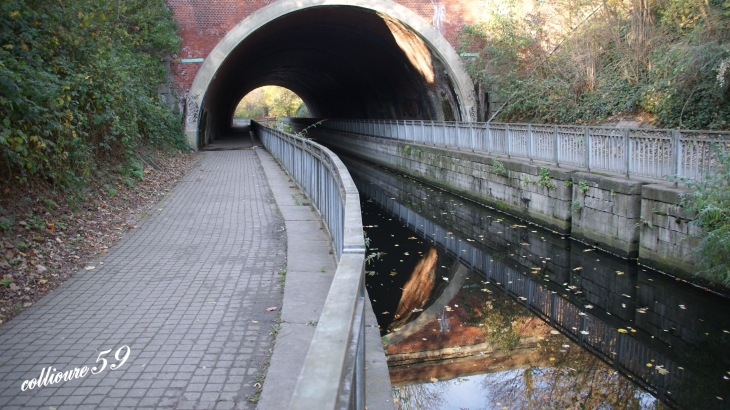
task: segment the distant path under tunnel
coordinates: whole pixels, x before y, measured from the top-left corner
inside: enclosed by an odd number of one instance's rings
[[[278,271],[286,265],[286,231],[256,151],[243,149],[201,153],[202,161],[128,235],[65,284],[0,328],[0,409],[148,408],[253,409],[256,405],[247,398],[256,394],[254,377],[272,348],[270,330],[278,312],[266,312],[267,307],[281,306],[283,293],[278,286]],[[112,350],[102,357],[111,365],[119,363],[114,354],[125,344],[131,350],[127,361],[117,370],[106,367],[96,374],[22,391],[23,381],[38,378],[42,370],[52,367],[52,375],[76,368],[101,366],[100,352]],[[127,350],[122,348],[118,357],[123,357]]]

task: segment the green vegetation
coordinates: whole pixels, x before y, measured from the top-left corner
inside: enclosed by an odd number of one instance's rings
[[[730,177],[730,155],[717,152],[717,161],[712,172],[706,174],[704,178],[698,181],[686,181],[690,189],[689,193],[682,198],[682,206],[691,212],[696,213],[697,218],[689,223],[699,225],[702,229],[702,235],[695,252],[698,261],[697,274],[730,287],[730,190],[728,184]]]
[[[241,100],[234,113],[234,118],[244,118],[259,119],[267,117],[309,117],[308,109],[301,99],[294,93],[286,88],[274,86],[264,86],[252,91]]]
[[[492,172],[498,175],[504,176],[508,176],[508,172],[503,163],[503,162],[495,158],[492,158]]]
[[[579,181],[579,189],[581,192],[581,193],[585,194],[589,189],[590,188],[587,182],[588,181],[583,180],[581,181]]]
[[[539,176],[538,174],[537,185],[544,186],[549,189],[555,189],[556,185],[550,177],[550,172],[548,168],[542,167],[541,166]]]
[[[580,201],[575,200],[571,202],[571,206],[570,208],[571,212],[577,212],[581,211],[584,207],[584,205],[579,202]]]
[[[177,51],[181,40],[176,35],[177,26],[163,0],[68,0],[62,2],[7,0],[0,3],[0,145],[0,178],[25,183],[35,180],[45,180],[55,185],[80,189],[92,176],[101,161],[127,162],[132,158],[134,151],[143,145],[184,147],[181,116],[171,112],[159,94],[158,87],[166,82],[167,74],[162,58]]]
[[[730,43],[730,0],[642,0],[534,2],[525,0],[508,0],[483,4],[478,23],[464,27],[461,33],[461,51],[479,55],[466,60],[467,69],[476,83],[479,120],[487,120],[492,114],[486,108],[486,101],[491,101],[498,120],[532,122],[592,124],[614,117],[626,116],[652,121],[656,126],[692,129],[728,129],[730,114]]]

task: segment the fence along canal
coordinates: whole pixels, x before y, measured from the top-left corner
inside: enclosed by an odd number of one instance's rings
[[[431,243],[443,255],[457,260],[490,284],[482,286],[502,293],[616,371],[672,408],[728,408],[730,364],[730,320],[717,314],[728,311],[730,304],[726,299],[674,281],[664,276],[537,227],[524,225],[518,220],[408,178],[404,178],[362,161],[348,158],[344,160],[364,200],[377,204],[394,221],[383,223],[376,229],[365,215],[365,229],[372,235],[379,229],[396,230],[384,224],[402,224],[422,241]],[[370,244],[381,252],[409,253],[408,240],[400,242],[400,247],[387,250],[376,242]],[[373,303],[386,336],[392,313],[378,311],[377,303]],[[378,269],[378,264],[388,262],[376,261],[368,269]],[[441,278],[443,268],[436,276],[437,281]],[[431,304],[439,295],[431,295]],[[388,275],[381,269],[377,275]]]
[[[522,158],[560,165],[567,165],[584,168],[589,171],[602,171],[637,177],[644,177],[666,180],[671,177],[698,179],[718,160],[718,153],[730,151],[730,132],[705,131],[575,126],[496,123],[444,122],[414,120],[361,120],[331,119],[322,123],[321,128],[393,139],[421,144],[449,147],[465,150]]]
[[[319,144],[252,122],[252,130],[312,202],[327,227],[338,262],[338,266],[302,370],[289,409],[363,409],[365,405],[365,367],[364,322],[365,296],[363,273],[365,249],[363,239],[358,193],[348,172],[338,157]]]

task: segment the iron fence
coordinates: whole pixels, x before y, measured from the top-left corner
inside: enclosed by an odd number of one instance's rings
[[[294,392],[289,410],[312,409],[364,409],[365,404],[364,319],[365,306],[364,265],[365,248],[358,191],[347,170],[338,157],[326,148],[316,143],[252,122],[252,130],[270,152],[307,196],[319,213],[329,232],[338,262],[337,269]]]
[[[607,127],[521,124],[495,123],[443,122],[412,120],[367,120],[331,119],[322,123],[319,127],[337,131],[375,136],[420,144],[432,145],[534,160],[559,165],[564,164],[589,170],[616,173],[629,177],[636,176],[665,180],[672,177],[698,179],[716,163],[720,153],[727,153],[730,149],[730,132],[653,129],[638,129]]]

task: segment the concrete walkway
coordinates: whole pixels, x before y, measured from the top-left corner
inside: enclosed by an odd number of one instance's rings
[[[292,396],[317,324],[336,270],[336,263],[329,238],[325,233],[321,219],[295,185],[269,153],[262,149],[256,149],[275,199],[284,218],[287,232],[288,256],[285,292],[281,320],[281,324],[258,410],[279,410],[286,409]],[[380,332],[368,298],[366,301],[366,402],[368,410],[390,410],[394,408],[387,364],[380,340]]]
[[[0,409],[163,409],[284,409],[289,401],[336,267],[320,221],[297,189],[265,150],[254,149],[249,138],[222,142],[211,147],[219,152],[201,152],[201,161],[147,217],[133,223],[139,226],[65,284],[0,328]],[[369,318],[369,372],[379,369],[379,376],[368,381],[368,391],[377,390],[369,409],[392,408],[389,380],[373,317]],[[261,397],[257,395],[262,365],[272,361]],[[278,272],[287,267],[285,302]],[[271,343],[278,332],[276,347]]]

